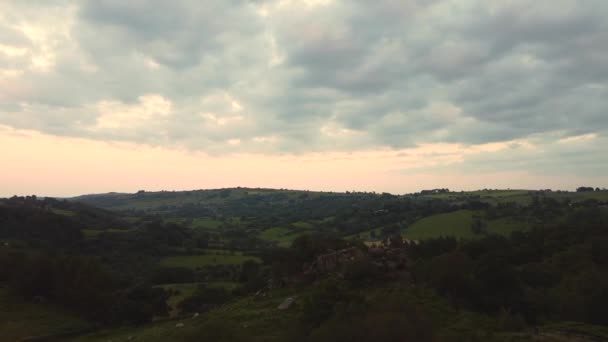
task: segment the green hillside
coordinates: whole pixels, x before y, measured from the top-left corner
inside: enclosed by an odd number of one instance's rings
[[[71,333],[81,333],[92,328],[92,325],[76,315],[72,314],[65,310],[46,303],[39,303],[25,300],[4,288],[0,288],[0,340],[5,341],[17,341],[29,337],[56,335],[67,335]]]
[[[481,190],[477,192],[397,195],[370,193],[318,193],[282,190],[224,189],[207,191],[122,194],[83,197],[88,203],[31,198],[0,199],[0,267],[9,271],[0,274],[5,315],[0,315],[0,329],[13,339],[32,334],[67,338],[68,333],[94,325],[93,333],[73,336],[76,341],[140,340],[151,341],[288,341],[381,340],[393,334],[417,341],[470,340],[530,340],[529,332],[541,322],[598,332],[594,325],[605,325],[605,306],[588,303],[604,303],[602,288],[608,288],[604,275],[607,214],[603,191],[580,193]],[[390,251],[368,250],[364,243],[390,240]],[[287,297],[300,297],[289,311],[276,309]],[[398,233],[418,244],[399,244]],[[334,260],[347,260],[347,265],[330,266]],[[105,209],[91,207],[92,202],[103,204]],[[377,326],[382,335],[370,334]],[[334,259],[335,253],[347,253]]]

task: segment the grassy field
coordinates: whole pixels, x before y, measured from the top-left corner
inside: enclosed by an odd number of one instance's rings
[[[368,241],[370,240],[374,240],[378,239],[379,236],[381,236],[381,232],[382,228],[377,228],[367,231],[361,232],[357,234],[350,235],[345,237],[345,239],[360,239]],[[372,237],[372,232],[374,232],[375,236],[376,237]]]
[[[472,234],[471,228],[471,224],[474,218],[475,212],[466,210],[456,212],[433,215],[420,220],[404,230],[403,237],[412,240],[420,240],[445,236],[453,236],[459,238],[478,238],[484,236]],[[509,236],[513,231],[525,230],[530,227],[527,223],[509,218],[504,218],[492,220],[482,219],[486,234],[496,234],[505,236]],[[345,237],[347,239],[360,239],[368,242],[377,241],[380,239],[382,228],[377,228],[372,230],[362,232]],[[374,238],[370,233],[375,232]]]
[[[292,224],[294,226],[300,229],[306,229],[304,230],[312,229],[313,227],[312,223],[299,221]]]
[[[460,210],[449,213],[433,215],[422,219],[416,222],[404,231],[403,236],[408,239],[417,240],[421,240],[446,236],[452,236],[458,238],[479,238],[483,236],[474,234],[470,228],[475,216],[480,214],[470,210]],[[484,224],[485,231],[489,234],[497,234],[507,236],[515,231],[528,229],[529,227],[527,223],[508,218],[489,220],[479,217]]]
[[[191,227],[197,229],[211,229],[213,230],[219,228],[222,223],[222,221],[216,220],[212,218],[208,217],[203,217],[201,218],[197,218],[192,221]]]
[[[492,234],[497,234],[505,236],[509,236],[513,232],[522,230],[526,230],[530,228],[528,223],[522,221],[518,221],[511,218],[502,218],[494,220],[489,220],[483,221],[486,225],[485,229],[487,233]]]
[[[291,224],[290,227],[273,227],[265,230],[259,234],[259,238],[269,241],[277,242],[278,245],[282,247],[289,247],[294,240],[298,237],[306,233],[311,231],[314,227],[313,223],[300,221]]]
[[[403,235],[406,238],[412,240],[421,240],[443,236],[453,236],[459,238],[472,238],[474,234],[472,232],[470,228],[473,221],[473,211],[469,210],[460,210],[449,213],[433,215],[419,220],[404,230]]]
[[[290,246],[293,241],[302,234],[300,233],[294,233],[291,229],[280,227],[272,227],[274,228],[267,229],[260,233],[259,237],[264,240],[277,242],[278,245],[282,247],[286,247]]]
[[[47,304],[37,304],[25,301],[16,296],[12,295],[7,289],[0,288],[0,341],[18,341],[27,337],[53,335],[85,330],[91,327],[87,322],[64,311]]]
[[[194,269],[201,267],[217,265],[239,265],[249,260],[260,262],[259,258],[251,256],[239,255],[224,255],[226,254],[218,255],[213,254],[211,255],[205,255],[174,256],[163,258],[160,263],[161,266],[170,267],[184,267]]]

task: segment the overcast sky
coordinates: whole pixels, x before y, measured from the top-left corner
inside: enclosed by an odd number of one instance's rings
[[[459,189],[492,188],[574,188],[580,185],[608,187],[608,0],[477,1],[473,0],[204,0],[90,0],[4,0],[0,2],[0,146],[3,161],[0,172],[0,196],[31,194],[65,196],[91,192],[210,188],[240,186],[404,192],[436,187]]]

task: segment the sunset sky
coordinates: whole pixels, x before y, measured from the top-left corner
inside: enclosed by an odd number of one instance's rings
[[[125,0],[2,0],[0,8],[0,196],[35,194],[56,196],[115,191],[204,189],[238,186],[346,191],[350,190],[402,193],[442,187],[460,190],[487,188],[534,188],[573,189],[580,185],[608,188],[608,0],[483,1],[479,0],[207,0],[203,1]]]

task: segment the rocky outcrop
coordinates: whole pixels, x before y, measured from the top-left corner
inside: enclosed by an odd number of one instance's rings
[[[406,251],[407,243],[398,247],[389,247],[382,245],[364,250],[356,247],[352,247],[319,255],[312,264],[304,267],[304,271],[293,279],[297,282],[303,281],[307,279],[316,278],[332,274],[340,276],[348,265],[355,262],[368,262],[374,265],[383,274],[395,274],[401,272],[406,272],[409,268],[409,262]]]
[[[332,252],[318,256],[315,262],[313,263],[312,268],[322,273],[328,273],[334,271],[338,269],[342,266],[348,263],[364,258],[365,255],[360,249],[353,247],[341,250]]]

